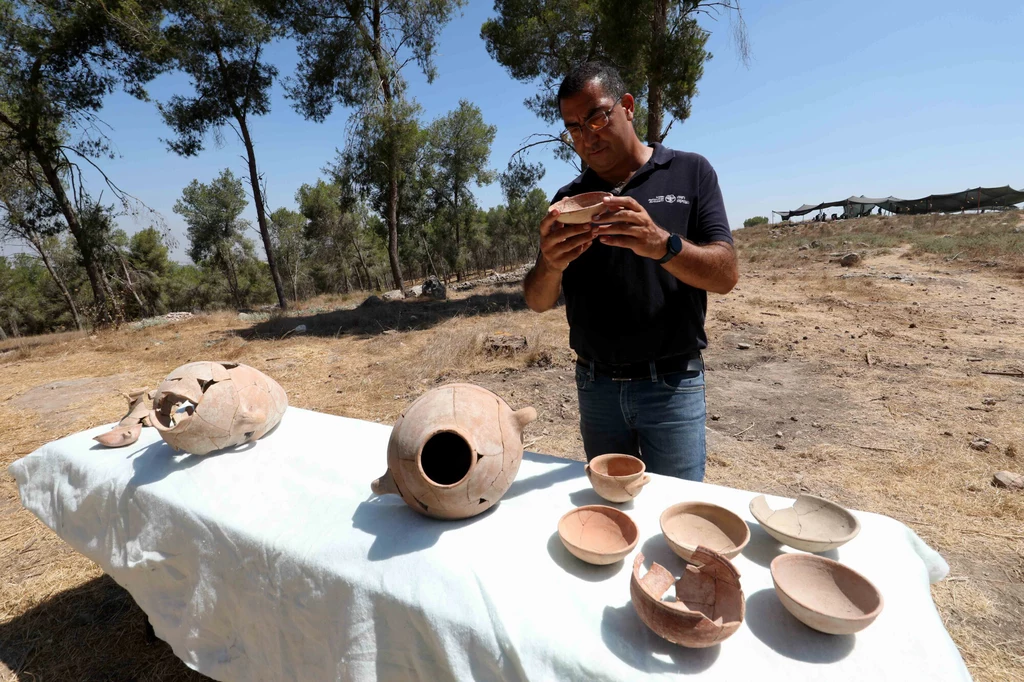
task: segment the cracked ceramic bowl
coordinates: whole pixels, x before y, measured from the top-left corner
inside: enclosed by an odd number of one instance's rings
[[[702,546],[720,554],[728,559],[737,556],[750,540],[749,526],[738,515],[720,506],[702,502],[682,502],[667,508],[659,518],[663,534],[668,544],[675,553],[689,562],[698,546]]]
[[[637,526],[629,516],[620,510],[601,505],[590,505],[576,508],[565,514],[558,523],[558,534],[567,550],[578,558],[588,563],[599,565],[611,564],[621,560],[634,549],[638,541],[639,534]]]
[[[779,555],[772,562],[770,568],[777,595],[784,606],[792,615],[809,627],[828,634],[845,635],[856,633],[868,627],[883,609],[883,598],[875,586],[861,574],[833,560],[813,555],[792,553]]]
[[[764,530],[781,543],[802,551],[817,553],[837,548],[850,541],[859,533],[860,525],[855,516],[845,509],[825,499],[809,495],[800,495],[791,507],[773,510],[768,506],[765,496],[761,495],[754,498],[749,505],[750,512],[760,524]]]
[[[640,619],[659,636],[673,643],[692,648],[707,648],[725,640],[739,629],[745,614],[745,601],[737,570],[727,558],[704,547],[697,547],[693,553],[694,559],[699,565],[687,565],[679,579],[672,572],[655,562],[641,578],[640,570],[645,558],[641,551],[634,561],[630,585],[631,601]],[[674,592],[673,598],[664,598],[671,587]]]
[[[609,192],[590,192],[564,198],[550,206],[548,210],[558,209],[560,213],[557,218],[558,222],[565,224],[581,224],[590,222],[593,218],[604,211],[603,197],[612,196]]]

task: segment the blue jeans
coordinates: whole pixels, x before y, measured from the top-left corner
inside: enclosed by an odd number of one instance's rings
[[[658,376],[654,379],[619,381],[594,373],[584,366],[576,365],[576,379],[581,420],[580,428],[588,461],[599,455],[607,453],[621,453],[641,457],[648,472],[701,482],[704,478],[706,454],[705,428],[706,414],[704,372],[678,372]]]

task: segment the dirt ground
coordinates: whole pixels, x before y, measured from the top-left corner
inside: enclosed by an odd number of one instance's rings
[[[976,680],[1024,680],[1024,494],[991,486],[996,470],[1024,471],[1024,283],[1018,270],[993,263],[921,254],[907,245],[857,247],[863,262],[846,269],[824,250],[793,244],[766,252],[753,245],[756,233],[767,239],[768,229],[738,236],[743,276],[733,293],[708,299],[708,482],[786,496],[810,491],[852,508],[887,514],[907,524],[948,560],[952,574],[932,589],[939,611]],[[287,317],[252,323],[228,313],[198,316],[190,320],[0,349],[0,465],[5,466],[52,439],[121,417],[128,388],[151,385],[184,361],[231,358],[252,365],[278,379],[298,407],[390,423],[413,398],[436,385],[455,380],[475,382],[501,394],[515,409],[531,403],[541,415],[524,436],[533,451],[582,460],[572,362],[563,308],[538,315],[526,309],[515,282],[485,284],[442,302],[413,301],[357,305],[357,300],[320,300]],[[183,666],[162,642],[147,640],[143,615],[125,592],[20,506],[13,478],[3,470],[0,487],[0,680],[173,680],[206,679]],[[484,349],[484,335],[497,332],[524,335],[529,348],[515,356],[491,356]],[[983,450],[970,445],[986,438]],[[306,334],[291,331],[305,323]]]

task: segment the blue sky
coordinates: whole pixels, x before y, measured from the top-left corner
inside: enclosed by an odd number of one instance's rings
[[[853,195],[914,197],[980,186],[1024,186],[1024,53],[1021,49],[1024,5],[1017,0],[982,3],[882,1],[845,2],[748,0],[742,4],[753,52],[749,67],[742,64],[732,43],[727,18],[704,22],[712,31],[709,47],[715,57],[706,65],[690,120],[674,125],[665,144],[705,155],[718,172],[732,228],[740,227],[747,217]],[[461,16],[447,25],[438,44],[438,78],[430,85],[409,65],[410,94],[423,106],[426,122],[456,107],[462,97],[479,105],[487,122],[498,126],[490,166],[501,171],[528,134],[554,131],[522,105],[535,88],[513,80],[487,53],[478,29],[493,10],[490,0],[471,0]],[[183,260],[184,224],[170,209],[193,177],[208,183],[224,166],[247,178],[243,147],[228,129],[220,149],[213,143],[198,157],[182,158],[168,152],[159,138],[169,136],[155,108],[119,93],[110,97],[101,114],[121,156],[101,163],[113,180],[160,213],[181,244],[174,255]],[[294,193],[301,184],[314,182],[344,142],[348,111],[338,110],[322,125],[302,120],[276,86],[270,115],[251,122],[259,166],[266,178],[270,208],[295,207]],[[574,170],[543,150],[529,156],[548,169],[541,186],[550,194],[574,177]],[[185,77],[171,74],[154,81],[150,95],[160,101],[189,88]],[[284,76],[292,72],[296,57],[290,44],[275,46],[270,57]],[[503,201],[497,182],[476,191],[479,204],[487,208]],[[130,233],[150,224],[125,218],[120,223]],[[101,189],[99,177],[88,177],[94,193]],[[246,216],[256,223],[252,205]]]

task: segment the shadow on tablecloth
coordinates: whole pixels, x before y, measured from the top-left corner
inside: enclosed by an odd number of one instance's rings
[[[747,596],[745,624],[757,638],[783,656],[804,662],[823,664],[834,663],[848,656],[853,650],[856,639],[854,635],[831,635],[818,632],[802,624],[786,610],[772,588],[766,588]]]

